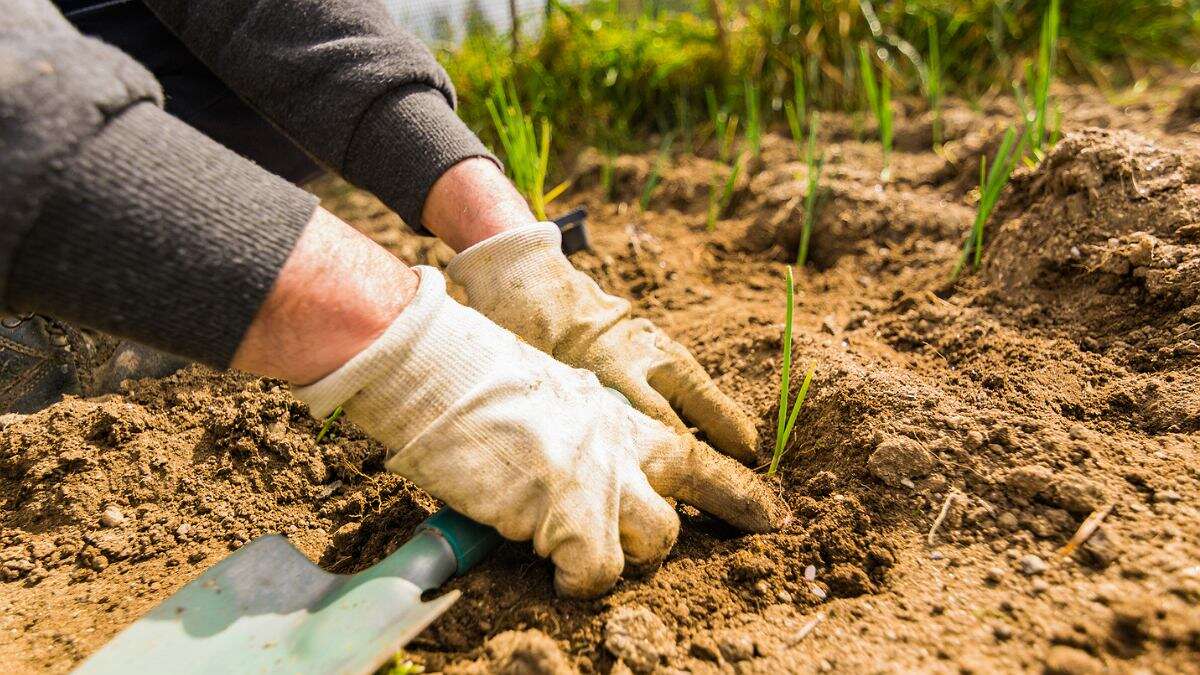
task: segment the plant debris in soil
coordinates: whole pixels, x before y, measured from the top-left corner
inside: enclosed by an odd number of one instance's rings
[[[838,131],[851,122],[828,115],[823,198],[812,231],[809,266],[796,275],[795,360],[820,364],[775,483],[797,517],[779,534],[745,536],[684,505],[680,542],[656,574],[623,580],[609,596],[587,602],[555,598],[550,568],[524,544],[511,543],[453,586],[464,598],[405,650],[429,671],[532,673],[904,671],[1200,672],[1200,151],[1200,137],[1177,117],[1191,102],[1112,107],[1094,92],[1064,91],[1065,135],[1041,165],[1018,168],[987,229],[982,269],[951,284],[950,273],[973,218],[978,156],[995,150],[1005,115],[948,105],[944,155],[918,151],[929,121],[915,112],[898,118],[891,181],[880,183],[880,150]],[[120,395],[69,400],[34,415],[0,417],[0,660],[10,672],[66,671],[135,619],[230,551],[265,532],[282,532],[326,569],[350,573],[372,564],[405,540],[437,501],[381,467],[384,449],[341,420],[318,445],[319,425],[279,382],[193,367],[164,380],[127,383]],[[708,191],[722,168],[706,155],[679,154],[666,164],[648,209],[634,208],[657,153],[616,159],[612,201],[599,192],[600,155],[579,156],[573,200],[588,203],[595,250],[575,255],[576,264],[689,347],[718,383],[758,418],[762,438],[770,439],[777,414],[783,266],[794,259],[805,198],[804,166],[789,139],[767,134],[759,164],[738,178],[726,217],[706,233]],[[342,185],[322,186],[328,205],[410,263],[444,264],[446,247],[413,237],[379,203]]]

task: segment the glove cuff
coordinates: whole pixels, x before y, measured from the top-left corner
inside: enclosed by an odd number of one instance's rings
[[[574,269],[561,251],[561,234],[555,223],[543,222],[514,228],[474,244],[453,258],[445,270],[449,278],[467,290],[474,304],[477,295],[492,289],[501,293],[519,279],[522,285],[538,284],[544,281],[557,279],[561,282],[564,271]]]
[[[313,417],[321,419],[382,378],[390,380],[388,388],[407,399],[420,398],[419,403],[410,400],[393,402],[402,409],[413,410],[415,418],[432,406],[436,409],[439,402],[456,400],[478,380],[494,358],[486,335],[477,335],[469,329],[475,321],[491,325],[482,317],[447,296],[445,280],[436,268],[421,266],[415,268],[420,277],[418,288],[412,300],[379,338],[332,373],[311,385],[293,388],[293,395],[308,404]],[[438,387],[431,387],[429,380],[436,373],[454,373],[453,377],[438,378]]]

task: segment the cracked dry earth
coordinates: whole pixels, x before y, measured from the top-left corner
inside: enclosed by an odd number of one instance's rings
[[[928,152],[929,116],[913,108],[900,117],[891,180],[882,184],[879,147],[856,139],[850,121],[830,114],[822,128],[829,158],[808,267],[797,275],[796,362],[818,367],[776,486],[798,516],[784,532],[745,537],[685,506],[680,544],[656,575],[624,581],[605,598],[581,603],[554,598],[549,567],[522,544],[506,544],[489,562],[453,584],[465,597],[409,647],[409,657],[433,671],[465,673],[786,672],[1200,672],[1200,133],[1185,119],[1194,92],[1173,79],[1120,106],[1085,88],[1061,91],[1065,136],[1040,166],[1019,168],[989,227],[982,266],[955,284],[949,276],[973,217],[978,155],[993,150],[1015,107],[1000,99],[976,111],[954,105],[945,113],[949,142],[941,155]],[[280,530],[328,569],[354,572],[392,550],[437,503],[404,480],[381,472],[383,449],[346,423],[317,445],[317,425],[279,383],[196,368],[164,380],[129,383],[120,396],[68,400],[36,415],[5,417],[0,435],[0,661],[15,672],[67,670],[123,627],[237,546],[260,534]],[[723,171],[703,149],[673,157],[646,212],[636,207],[654,153],[617,158],[610,195],[597,185],[602,159],[588,151],[577,157],[572,201],[589,205],[595,250],[574,255],[575,263],[687,346],[722,386],[759,418],[764,462],[776,415],[785,262],[794,256],[803,204],[804,170],[787,138],[767,136],[761,161],[738,182],[729,216],[705,232],[708,188]],[[318,187],[328,205],[407,261],[442,265],[450,252],[414,236],[372,199],[332,181]],[[1063,548],[1087,520],[1100,525],[1074,551]]]

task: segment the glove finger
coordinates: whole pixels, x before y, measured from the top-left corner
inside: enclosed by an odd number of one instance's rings
[[[572,533],[549,554],[555,566],[555,589],[560,596],[575,598],[589,598],[598,596],[609,590],[618,580],[624,566],[624,557],[621,547],[617,518],[604,520],[605,526],[600,528],[590,528],[585,532]],[[589,522],[585,519],[577,522]]]
[[[679,518],[673,507],[654,490],[644,476],[639,473],[636,479],[628,483],[623,489],[621,499],[620,536],[627,569],[631,568],[644,570],[658,566],[670,551],[676,541],[680,526]]]
[[[685,433],[690,430],[672,407],[669,401],[645,380],[641,379],[630,373],[620,372],[611,375],[605,379],[604,384],[618,391],[627,398],[629,402],[635,409],[680,433]]]
[[[662,334],[658,346],[667,358],[648,373],[649,385],[668,400],[673,408],[682,412],[683,417],[704,432],[718,449],[740,461],[748,463],[755,459],[758,441],[758,434],[754,423],[736,402],[719,389],[701,365],[685,347]]]
[[[661,494],[673,497],[715,516],[744,531],[757,533],[775,531],[785,526],[791,517],[790,509],[751,470],[729,457],[721,454],[689,435],[679,435],[666,449],[652,453],[644,463],[643,468],[651,485]]]

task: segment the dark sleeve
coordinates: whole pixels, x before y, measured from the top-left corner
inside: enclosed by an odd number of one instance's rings
[[[0,16],[0,296],[9,310],[42,312],[128,337],[217,366],[226,366],[315,208],[315,198],[232,153],[161,110],[161,94],[151,74],[119,51],[78,34],[46,0],[7,0]]]
[[[233,153],[153,105],[140,103],[119,114],[48,177],[52,195],[19,248],[9,281],[7,300],[15,308],[54,315],[219,367],[226,367],[316,207],[316,198]]]
[[[420,229],[423,204],[434,182],[453,165],[472,156],[495,159],[454,113],[455,93],[446,73],[417,38],[394,23],[379,0],[145,0],[146,4],[203,61],[237,93],[319,161],[357,185],[374,193],[415,229]]]

